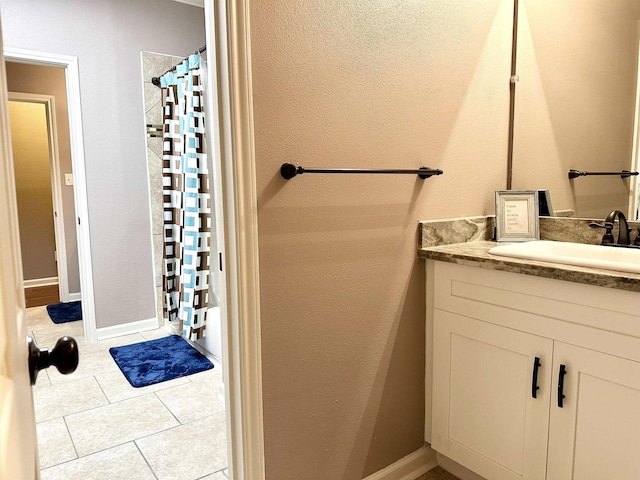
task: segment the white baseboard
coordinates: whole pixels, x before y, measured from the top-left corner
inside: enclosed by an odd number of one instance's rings
[[[371,475],[362,480],[414,480],[425,473],[439,465],[436,456],[436,452],[426,445],[421,448],[379,471]]]
[[[23,287],[26,288],[38,287],[42,286],[57,285],[58,283],[58,277],[47,277],[45,278],[33,279],[27,280],[23,280]]]
[[[97,328],[97,339],[100,340],[136,333],[143,331],[157,329],[158,327],[158,322],[156,317],[148,319],[132,322],[124,324],[107,327]]]
[[[81,296],[81,292],[76,292],[78,293],[70,293],[69,296],[69,300],[70,302],[75,301],[80,301],[82,300]]]

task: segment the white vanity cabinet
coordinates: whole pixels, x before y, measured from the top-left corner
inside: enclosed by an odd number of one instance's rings
[[[432,383],[427,400],[431,407],[431,431],[426,435],[435,450],[490,480],[534,479],[539,480],[633,480],[640,479],[640,313],[640,294],[632,292],[428,260],[427,265],[428,291],[427,333],[432,342]],[[562,406],[558,404],[561,369],[565,371],[562,381]]]
[[[554,346],[554,361],[553,370],[556,375],[561,365],[566,365],[564,408],[558,408],[554,398],[550,413],[547,478],[551,480],[570,479],[640,479],[640,363],[557,341]]]
[[[550,377],[548,373],[553,350],[552,340],[440,310],[435,311],[434,335],[434,355],[433,420],[432,448],[489,479],[541,479],[545,476],[550,392]],[[535,358],[541,359],[542,364],[538,369],[536,398],[532,397],[531,385]]]

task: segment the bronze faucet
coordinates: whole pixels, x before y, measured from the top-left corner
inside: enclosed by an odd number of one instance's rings
[[[612,231],[614,226],[616,217],[618,218],[619,222],[618,240],[615,244],[626,246],[630,245],[630,230],[625,215],[621,211],[616,209],[610,212],[603,224],[594,223],[590,223],[589,226],[594,227],[605,228],[606,230],[601,243],[603,245],[609,245],[614,244],[614,242]]]

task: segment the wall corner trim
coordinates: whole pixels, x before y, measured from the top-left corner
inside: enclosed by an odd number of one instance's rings
[[[216,46],[218,75],[209,75],[209,81],[217,95],[220,114],[219,133],[221,191],[223,199],[224,239],[223,261],[226,265],[222,300],[223,357],[228,360],[223,363],[225,382],[225,403],[227,407],[227,437],[229,468],[232,477],[237,480],[261,480],[265,478],[265,465],[263,417],[259,266],[258,253],[256,173],[253,131],[251,56],[251,39],[249,21],[249,0],[241,0],[230,2],[205,1],[205,16],[207,25],[216,27],[207,29],[207,47]],[[212,82],[214,78],[219,79],[218,83]]]
[[[368,476],[364,480],[414,480],[421,475],[436,467],[438,464],[436,453],[429,445],[426,445],[388,466]]]
[[[130,334],[138,333],[143,331],[157,329],[158,328],[158,319],[155,317],[149,319],[136,321],[129,323],[99,328],[97,330],[97,339],[102,340]]]

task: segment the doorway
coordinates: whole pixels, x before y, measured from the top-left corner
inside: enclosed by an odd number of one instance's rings
[[[64,211],[57,209],[58,214],[62,213],[65,234],[64,242],[67,259],[68,297],[61,296],[62,301],[82,300],[82,313],[84,336],[87,341],[95,341],[97,337],[93,291],[93,284],[88,223],[88,213],[85,178],[84,159],[84,151],[80,105],[80,94],[77,57],[5,47],[4,52],[6,69],[17,68],[19,78],[27,68],[40,68],[51,69],[42,71],[30,83],[19,88],[12,84],[9,71],[7,77],[9,90],[40,89],[41,93],[43,87],[36,85],[40,76],[46,77],[56,72],[64,77],[64,84],[60,83],[58,92],[54,97],[63,97],[67,100],[54,103],[58,107],[66,107],[67,120],[61,122],[59,117],[64,115],[58,115],[56,126],[59,135],[64,130],[68,136],[68,170],[60,173],[71,173],[70,184],[65,193],[73,199],[69,207],[63,204]],[[75,284],[70,274],[69,261],[73,254],[76,262],[78,274]],[[62,178],[59,173],[56,177],[62,183]],[[72,255],[70,245],[75,247]],[[54,112],[53,105],[49,111]]]
[[[9,92],[13,156],[20,225],[25,295],[27,307],[80,300],[80,292],[74,212],[71,163],[69,152],[68,127],[64,78],[64,70],[51,67],[40,67],[16,64],[7,64],[7,75],[12,88],[21,92]],[[66,103],[59,108],[61,114],[56,115],[56,95],[24,92],[35,90],[57,93],[58,101]],[[35,84],[28,79],[36,79]],[[64,187],[62,178],[66,179]]]

